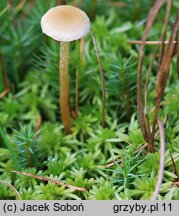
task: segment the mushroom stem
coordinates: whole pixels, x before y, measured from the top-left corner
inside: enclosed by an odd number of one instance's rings
[[[69,108],[69,81],[68,68],[69,50],[69,42],[61,42],[60,57],[59,73],[60,77],[60,105],[61,115],[62,121],[64,125],[66,133],[70,133],[71,131],[70,113]]]

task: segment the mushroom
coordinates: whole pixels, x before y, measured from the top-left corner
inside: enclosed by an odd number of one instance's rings
[[[90,22],[88,16],[82,10],[72,6],[66,5],[61,6],[53,7],[44,14],[41,20],[41,26],[43,33],[44,33],[57,41],[60,41],[60,58],[59,67],[60,89],[60,108],[62,121],[64,125],[66,133],[71,133],[70,111],[69,106],[69,77],[68,72],[69,46],[69,42],[80,39],[88,33],[90,29]]]

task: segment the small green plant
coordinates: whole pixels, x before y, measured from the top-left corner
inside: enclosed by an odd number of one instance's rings
[[[133,153],[133,148],[129,148],[128,150],[123,153],[123,159],[121,163],[121,164],[116,163],[116,169],[108,169],[109,171],[114,173],[112,177],[112,180],[116,183],[118,182],[121,186],[122,184],[124,188],[128,188],[130,187],[130,183],[136,178],[140,176],[140,174],[135,174],[138,166],[142,163],[144,159],[140,159],[139,155],[140,157],[141,152],[135,155]]]
[[[15,130],[14,131],[12,143],[12,147],[14,150],[14,154],[16,158],[17,161],[18,159],[18,166],[17,168],[19,169],[31,167],[37,167],[42,166],[42,162],[44,157],[44,152],[40,150],[39,141],[40,140],[39,136],[40,131],[36,132],[34,130],[32,127],[31,123],[30,125],[24,126],[20,125],[20,129],[19,131]]]

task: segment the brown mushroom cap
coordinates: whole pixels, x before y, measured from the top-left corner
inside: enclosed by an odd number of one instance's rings
[[[41,20],[41,26],[43,33],[44,33],[49,36],[58,41],[68,42],[80,39],[82,37],[88,33],[90,29],[90,22],[88,17],[85,12],[82,11],[82,10],[72,6],[66,5],[62,5],[64,6],[59,6],[52,8],[46,12],[43,16]]]

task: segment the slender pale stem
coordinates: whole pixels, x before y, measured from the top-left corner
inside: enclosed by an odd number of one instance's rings
[[[19,200],[23,200],[22,199],[19,193],[13,185],[12,185],[8,182],[0,179],[0,183],[7,185],[10,189],[11,187],[11,191],[12,189],[15,193]]]
[[[62,121],[64,125],[65,129],[66,132],[69,133],[71,132],[70,111],[69,106],[69,81],[68,68],[69,50],[69,43],[67,42],[61,42],[60,57],[59,73],[60,75],[60,108]]]
[[[99,55],[99,53],[96,42],[94,35],[94,34],[91,30],[91,35],[93,44],[95,49],[97,59],[99,66],[101,76],[102,82],[102,126],[104,129],[105,125],[105,118],[106,102],[106,95],[105,82],[105,78],[103,68]]]
[[[151,198],[151,200],[155,200],[157,199],[164,176],[165,162],[165,139],[164,128],[163,123],[159,120],[158,119],[158,123],[160,135],[160,163],[158,175],[157,183],[155,187],[155,189]]]
[[[83,36],[80,40],[80,61],[82,69],[84,69],[86,64],[85,48],[85,39]]]

